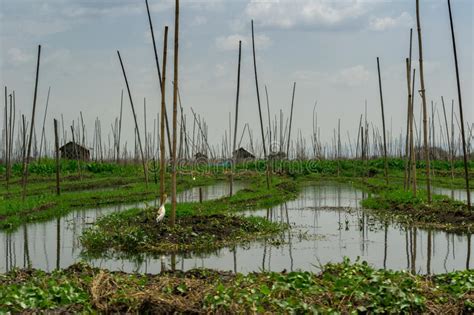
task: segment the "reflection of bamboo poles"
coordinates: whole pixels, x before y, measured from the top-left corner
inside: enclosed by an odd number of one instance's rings
[[[428,275],[431,274],[431,265],[432,247],[432,231],[430,230],[428,230],[427,251],[427,273]]]
[[[29,248],[28,233],[28,229],[26,224],[23,225],[23,230],[24,248],[24,266],[22,267],[30,269],[31,267],[31,262]]]
[[[60,230],[61,224],[60,226],[61,220],[60,218],[57,218],[56,225],[57,229],[56,230],[56,269],[59,269],[60,267],[61,246],[60,244],[61,242],[61,237]]]

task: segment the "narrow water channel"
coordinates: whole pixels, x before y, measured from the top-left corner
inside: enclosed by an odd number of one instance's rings
[[[440,273],[469,268],[472,264],[472,250],[468,246],[470,236],[402,227],[395,224],[380,222],[359,207],[359,203],[366,195],[349,184],[324,183],[306,186],[296,200],[268,209],[244,212],[245,215],[253,215],[264,216],[271,220],[289,223],[292,229],[269,240],[219,250],[212,254],[200,255],[195,254],[170,256],[158,258],[145,255],[128,259],[94,259],[87,262],[98,267],[129,272],[159,273],[163,269],[175,268],[185,270],[197,267],[203,267],[247,273],[260,270],[287,271],[300,269],[318,271],[318,265],[330,262],[339,262],[346,256],[353,260],[359,258],[365,260],[376,267],[400,270],[404,269],[419,273]],[[0,233],[0,252],[6,253],[4,262],[0,262],[0,271],[5,271],[14,266],[25,267],[29,263],[34,267],[44,269],[49,271],[57,267],[64,268],[80,259],[81,248],[77,239],[88,222],[93,222],[97,216],[113,211],[119,211],[120,206],[111,210],[77,211],[66,217],[52,222],[27,225],[12,234]],[[227,183],[222,183],[208,187],[208,197],[217,198],[227,193]],[[185,200],[196,200],[196,190],[182,194],[182,198],[191,198]]]

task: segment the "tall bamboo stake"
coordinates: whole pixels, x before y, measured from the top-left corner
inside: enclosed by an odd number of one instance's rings
[[[452,151],[452,147],[450,139],[448,123],[446,113],[444,99],[443,95],[441,98],[442,102],[443,111],[445,123],[447,139],[448,151],[450,164],[451,172],[451,179],[453,182],[454,178],[454,174],[453,159],[454,159]]]
[[[409,157],[409,136],[410,124],[409,120],[411,100],[412,97],[411,92],[411,76],[412,44],[413,30],[414,29],[410,28],[409,54],[409,56],[406,61],[407,71],[407,94],[408,98],[407,113],[407,127],[405,151],[405,177],[404,188],[407,189],[409,188],[410,176],[410,170],[411,172]]]
[[[235,166],[236,160],[234,157],[234,153],[236,149],[236,142],[238,126],[238,109],[239,105],[240,85],[240,81],[241,59],[241,45],[242,43],[239,39],[238,65],[237,78],[236,104],[235,109],[234,135],[233,137],[232,156],[232,168],[230,182],[230,191],[229,193],[231,197],[233,194],[233,174],[235,170]]]
[[[257,73],[256,58],[255,48],[254,31],[253,20],[251,21],[252,39],[253,58],[254,64],[254,71],[256,87],[259,116],[260,121],[261,133],[263,148],[264,155],[264,159],[267,160],[267,151],[265,143],[264,129],[263,124],[261,108],[259,92],[258,79]],[[266,175],[267,187],[269,190],[270,186],[269,172],[268,165],[268,160],[267,163],[267,170]]]
[[[136,115],[135,111],[132,97],[128,81],[123,63],[121,57],[120,53],[117,49],[117,54],[119,59],[127,89],[134,119],[135,123],[135,126],[137,134],[139,146],[142,162],[144,172],[146,188],[148,188],[148,175],[147,164],[145,160],[144,154],[141,141],[139,129]]]
[[[117,159],[116,157],[117,163],[120,161],[120,148],[121,136],[122,122],[123,104],[123,88],[121,91],[120,114],[119,119],[118,133],[117,148]]]
[[[48,88],[48,89],[46,105],[43,122],[43,124],[40,141],[40,148],[39,157],[41,160],[42,156],[43,140],[43,138],[46,142],[45,137],[45,126],[48,109],[49,105],[50,93],[51,87]],[[45,146],[46,147],[46,143]],[[44,149],[46,150],[46,148]]]
[[[287,157],[289,160],[289,151],[291,135],[292,120],[293,116],[294,101],[295,93],[296,83],[295,81],[293,85],[292,98],[291,107],[290,118],[288,135],[287,150]]]
[[[56,170],[56,193],[59,197],[60,193],[60,167],[59,150],[59,146],[58,127],[58,122],[55,118],[54,120],[54,124],[55,142],[55,150]]]
[[[149,9],[148,0],[145,0],[147,11],[148,18],[152,40],[154,50],[155,62],[156,65],[159,82],[160,88],[160,92],[164,94],[164,89],[162,85],[163,84],[162,77],[160,69],[158,56],[155,39],[153,26],[151,18],[150,10]],[[163,113],[164,115],[166,125],[167,137],[169,149],[171,154],[172,147],[171,143],[170,132],[167,113],[166,106]]]
[[[386,184],[388,185],[389,182],[388,177],[388,169],[387,154],[386,133],[385,123],[384,108],[383,100],[382,87],[381,77],[380,68],[379,57],[377,57],[377,66],[378,74],[379,90],[381,106],[382,119],[383,135],[383,146],[384,156],[385,174]]]
[[[410,110],[410,161],[412,168],[413,193],[413,194],[416,198],[417,189],[417,185],[416,162],[416,158],[414,146],[414,138],[413,134],[414,128],[414,94],[416,75],[416,69],[413,69],[412,82],[412,89],[411,94],[412,96]]]
[[[462,102],[460,80],[458,62],[457,56],[456,43],[455,38],[453,21],[450,0],[448,0],[448,5],[450,21],[452,40],[453,46],[453,50],[455,65],[457,86],[457,90],[459,107],[460,120],[463,155],[464,168],[465,172],[465,177],[467,197],[467,201],[468,209],[471,209],[471,203],[469,181],[468,167],[467,154],[467,148],[465,136],[464,123]]]
[[[419,5],[419,0],[416,0],[416,7],[417,25],[418,33],[419,55],[419,61],[420,83],[421,89],[420,91],[422,99],[423,115],[423,121],[424,143],[424,152],[426,164],[426,171],[427,191],[428,203],[431,203],[431,191],[430,168],[430,160],[428,142],[428,130],[427,121],[428,117],[426,101],[426,93],[424,81],[423,55],[422,42],[420,14]]]
[[[162,90],[161,97],[161,104],[160,127],[160,194],[161,204],[166,201],[164,199],[165,189],[165,171],[166,167],[165,144],[165,120],[164,113],[166,109],[166,77],[167,55],[168,31],[168,26],[165,26],[164,33],[163,56],[163,80],[161,83]]]
[[[23,185],[22,194],[22,200],[24,201],[26,197],[26,192],[28,176],[28,169],[30,158],[31,149],[33,133],[34,129],[35,114],[36,108],[37,93],[39,77],[40,60],[41,52],[41,45],[38,45],[38,50],[37,63],[36,72],[35,85],[33,103],[32,115],[30,129],[30,133],[28,142],[28,146],[26,154],[26,158],[23,164],[23,174],[22,187]]]
[[[173,96],[173,117],[172,128],[173,132],[172,145],[172,173],[171,184],[172,206],[170,220],[170,225],[173,226],[175,225],[176,213],[176,197],[177,163],[176,155],[177,135],[177,109],[178,93],[177,95],[178,87],[178,73],[179,31],[179,0],[175,0],[175,22],[174,45],[174,63]]]

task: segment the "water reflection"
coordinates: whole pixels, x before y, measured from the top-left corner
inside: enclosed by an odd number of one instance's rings
[[[448,196],[455,200],[467,202],[467,191],[464,189],[454,189],[437,187],[433,187],[433,193],[436,194]],[[472,189],[470,192],[471,197],[471,201],[474,197],[474,192]]]
[[[78,237],[82,234],[83,229],[88,227],[96,221],[98,217],[114,212],[121,211],[134,207],[144,207],[147,203],[141,202],[133,204],[74,211],[63,217],[40,223],[25,224],[19,229],[12,233],[0,232],[0,252],[4,254],[5,259],[0,262],[0,273],[10,270],[14,267],[20,267],[24,268],[31,267],[43,269],[49,271],[56,268],[67,267],[80,259],[81,249]],[[220,182],[213,185],[201,187],[203,200],[217,199],[229,194],[228,183]],[[197,187],[178,194],[177,199],[181,202],[191,202],[199,200],[199,188]],[[234,193],[248,186],[246,182],[234,181]],[[138,269],[143,269],[141,265]],[[148,203],[153,204],[153,201]]]
[[[320,264],[341,261],[345,255],[354,260],[359,257],[377,267],[399,270],[403,269],[418,273],[439,273],[470,268],[471,242],[471,235],[459,235],[437,231],[428,231],[412,227],[403,227],[385,222],[380,222],[359,207],[359,201],[365,197],[364,193],[347,184],[325,183],[305,187],[297,199],[272,208],[246,212],[243,214],[263,216],[272,221],[290,224],[292,229],[274,237],[258,242],[223,249],[207,255],[172,255],[165,257],[150,257],[145,255],[126,259],[95,259],[88,262],[98,267],[131,272],[157,273],[165,269],[189,269],[197,267],[205,267],[244,273],[261,270],[288,271],[301,269],[317,271]],[[79,260],[81,249],[77,239],[84,227],[95,221],[96,217],[110,211],[117,211],[126,207],[116,207],[111,210],[97,209],[90,211],[78,211],[52,222],[25,225],[22,229],[12,234],[0,233],[0,252],[5,252],[5,260],[0,265],[0,271],[8,270],[15,266],[25,267],[30,266],[47,270],[59,267],[66,267]],[[227,186],[224,182],[219,188],[215,186],[208,189],[205,198],[217,198],[227,193]],[[185,200],[198,200],[200,191],[196,189],[181,196]],[[17,260],[17,254],[23,254],[23,263]]]

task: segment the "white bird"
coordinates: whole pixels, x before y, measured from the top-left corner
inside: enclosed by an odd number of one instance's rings
[[[164,219],[166,211],[165,208],[165,204],[167,199],[167,195],[165,193],[163,196],[163,201],[161,205],[158,210],[158,213],[156,218],[156,222],[160,222]]]

